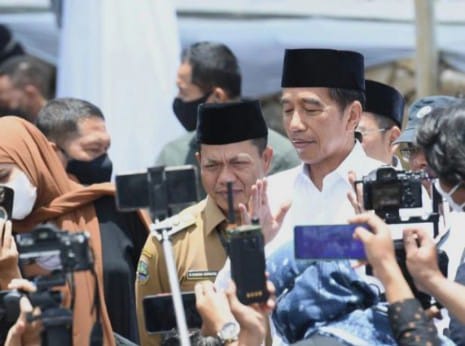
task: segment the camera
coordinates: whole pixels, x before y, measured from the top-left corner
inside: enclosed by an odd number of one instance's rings
[[[382,167],[373,171],[367,176],[363,178],[363,195],[364,205],[366,209],[382,210],[406,208],[416,208],[422,206],[421,189],[421,184],[422,180],[428,178],[424,172],[414,172],[398,171],[391,167]]]
[[[422,180],[429,178],[425,172],[418,172],[398,171],[391,167],[381,167],[371,172],[360,181],[355,184],[363,183],[363,198],[364,208],[368,210],[375,210],[376,214],[385,219],[387,223],[400,222],[399,209],[404,208],[417,208],[422,207]]]
[[[64,284],[64,274],[72,272],[90,270],[93,268],[93,257],[89,245],[89,236],[87,232],[79,232],[71,233],[60,230],[55,226],[51,224],[45,224],[37,227],[29,233],[21,234],[16,236],[16,240],[19,254],[19,262],[23,275],[27,278],[33,278],[39,276],[38,286],[49,287]]]
[[[20,311],[19,304],[20,298],[25,294],[33,305],[41,308],[41,314],[38,318],[42,321],[45,330],[42,339],[44,345],[69,344],[71,339],[70,333],[72,322],[72,312],[66,308],[60,307],[62,300],[61,292],[51,288],[64,285],[68,274],[80,271],[93,270],[94,259],[89,244],[89,236],[87,232],[69,232],[61,230],[51,224],[42,224],[35,228],[29,233],[21,234],[16,236],[16,241],[19,254],[19,264],[24,277],[33,281],[36,285],[37,291],[33,293],[26,293],[14,290],[0,292],[0,320],[5,327],[11,326],[17,320]]]

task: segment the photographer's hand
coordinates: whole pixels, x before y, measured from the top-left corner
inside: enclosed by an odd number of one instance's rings
[[[265,179],[258,179],[256,183],[251,187],[252,192],[247,207],[243,204],[239,204],[239,208],[241,213],[242,224],[250,224],[258,221],[260,223],[264,237],[265,244],[269,243],[276,235],[281,227],[283,221],[292,203],[288,202],[283,204],[275,215],[272,215],[267,195],[267,180]]]
[[[414,280],[416,287],[422,291],[432,294],[429,290],[429,286],[444,277],[443,276],[438,266],[436,245],[434,242],[424,230],[420,229],[405,229],[403,235],[407,261],[407,267]]]
[[[18,265],[18,253],[13,235],[12,234],[12,223],[8,220],[0,219],[0,289],[5,289],[10,281],[16,278],[20,278],[21,276]]]
[[[353,188],[353,191],[348,192],[347,195],[349,201],[354,209],[355,214],[360,214],[364,212],[365,212],[365,210],[363,206],[363,188],[361,184],[355,184],[357,180],[357,178],[355,172],[349,170],[348,177],[349,182]]]
[[[209,281],[198,282],[195,286],[196,307],[202,319],[202,323],[201,334],[204,336],[216,336],[218,332],[227,322],[234,321],[234,317],[231,312],[225,293],[216,291],[214,284]]]
[[[226,293],[232,313],[237,321],[240,325],[239,345],[248,346],[261,345],[265,339],[267,327],[268,314],[275,308],[275,288],[271,281],[267,281],[267,286],[270,296],[266,303],[257,303],[249,305],[244,305],[238,300],[236,292],[236,287],[232,279],[229,283]]]
[[[364,244],[366,256],[368,261],[372,266],[375,274],[380,280],[385,288],[387,300],[391,303],[409,298],[413,298],[413,294],[403,276],[400,268],[395,257],[394,246],[390,231],[388,227],[379,217],[374,214],[365,213],[357,215],[349,220],[350,223],[361,223],[368,224],[372,231],[370,231],[362,227],[357,227],[354,233],[354,238],[361,240]]]
[[[465,323],[465,301],[463,298],[465,295],[465,286],[453,281],[449,280],[443,276],[438,267],[437,260],[437,250],[434,242],[425,231],[418,229],[406,229],[404,232],[404,244],[406,251],[408,269],[414,280],[415,284],[419,289],[424,291],[433,296],[447,309],[449,313],[455,316],[463,323]]]
[[[34,311],[30,302],[27,297],[23,296],[20,300],[20,314],[15,324],[9,330],[5,344],[5,346],[40,346],[42,341],[41,339],[42,325],[38,320],[31,323],[27,322],[27,316],[33,313],[36,314],[40,314],[39,308]],[[34,292],[36,289],[32,283],[23,279],[15,279],[8,285],[8,289],[16,289],[30,292]]]

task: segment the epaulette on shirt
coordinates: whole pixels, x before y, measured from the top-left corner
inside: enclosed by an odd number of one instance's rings
[[[187,229],[196,223],[196,219],[193,215],[189,213],[178,215],[173,216],[158,223],[152,225],[151,230],[151,234],[156,237],[160,240],[161,238],[159,231],[160,230],[165,228],[168,229],[168,235],[171,236],[182,231]]]

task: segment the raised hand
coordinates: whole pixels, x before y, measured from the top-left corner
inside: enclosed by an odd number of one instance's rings
[[[256,183],[252,187],[252,192],[247,207],[243,204],[239,204],[239,207],[241,215],[242,224],[260,223],[264,236],[265,244],[269,243],[276,235],[281,227],[283,220],[291,205],[291,202],[285,202],[280,208],[276,214],[272,215],[267,196],[267,182],[266,177],[262,179],[258,179]]]

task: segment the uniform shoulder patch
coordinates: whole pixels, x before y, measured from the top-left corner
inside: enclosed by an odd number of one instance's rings
[[[137,270],[136,274],[138,282],[143,283],[147,282],[149,278],[149,274],[148,265],[147,261],[143,259],[140,259],[138,263]]]

